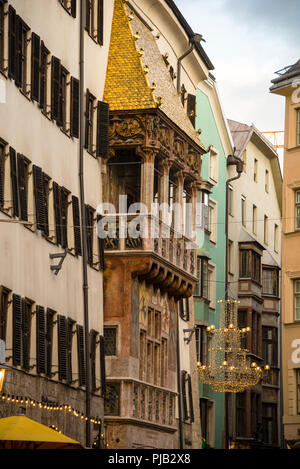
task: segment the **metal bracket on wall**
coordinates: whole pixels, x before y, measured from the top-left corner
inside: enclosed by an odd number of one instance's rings
[[[64,260],[68,251],[68,249],[65,249],[64,253],[53,254],[49,254],[50,259],[56,259],[56,258],[60,259],[60,262],[56,265],[51,265],[50,268],[53,272],[54,270],[54,274],[57,275],[59,271],[60,271]]]
[[[185,333],[189,332],[190,333],[188,337],[184,337],[184,340],[188,345],[192,339],[193,334],[195,331],[195,327],[191,329],[183,329],[184,334]]]

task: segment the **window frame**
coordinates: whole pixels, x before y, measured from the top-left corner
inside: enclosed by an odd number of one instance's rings
[[[294,202],[295,208],[295,223],[294,230],[296,231],[300,231],[300,188],[299,190],[295,190],[295,204]],[[299,195],[299,202],[298,199],[298,193]],[[297,213],[299,209],[299,214],[297,214]]]
[[[243,195],[241,195],[241,222],[244,227],[246,227],[246,197]]]
[[[294,286],[294,292],[293,290],[294,296],[294,320],[295,322],[299,322],[300,320],[300,303],[298,307],[296,305],[298,297],[300,302],[300,299],[300,279],[295,279],[293,283],[294,283],[293,288]],[[299,293],[297,290],[296,292],[296,287],[299,282]],[[299,310],[298,317],[297,315],[297,307]]]

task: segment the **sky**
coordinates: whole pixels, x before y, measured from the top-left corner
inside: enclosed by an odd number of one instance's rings
[[[284,130],[284,98],[270,93],[271,80],[277,76],[275,72],[300,60],[300,29],[299,25],[300,7],[300,0],[174,0],[177,6],[190,25],[194,32],[202,34],[206,42],[201,43],[204,49],[216,69],[212,71],[216,79],[226,117],[249,125],[253,124],[261,131],[275,131]]]

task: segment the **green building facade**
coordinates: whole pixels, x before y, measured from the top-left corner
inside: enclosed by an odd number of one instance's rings
[[[198,194],[198,202],[200,207],[200,214],[198,211],[197,230],[198,255],[197,262],[199,280],[195,290],[194,299],[194,310],[196,329],[197,360],[206,365],[209,358],[209,343],[211,339],[206,327],[213,324],[217,328],[219,324],[220,312],[218,300],[225,298],[225,256],[226,244],[225,233],[226,185],[226,165],[228,145],[224,144],[224,135],[226,135],[226,125],[224,119],[219,118],[217,123],[216,115],[223,116],[221,108],[217,99],[215,90],[204,92],[198,88],[196,98],[196,129],[201,129],[201,139],[209,151],[202,157],[201,176],[203,180]],[[199,381],[199,391],[203,444],[203,448],[224,448],[224,393],[213,391],[210,385],[204,384]],[[220,122],[223,122],[222,129],[220,129]]]

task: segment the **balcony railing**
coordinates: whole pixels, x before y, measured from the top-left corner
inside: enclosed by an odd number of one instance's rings
[[[108,417],[117,417],[126,419],[130,418],[150,424],[157,425],[162,425],[171,427],[175,427],[175,412],[176,392],[156,386],[151,385],[143,382],[132,380],[121,380],[118,382],[107,382],[107,389],[105,407],[105,415]],[[120,401],[125,404],[120,406]]]
[[[115,215],[106,215],[102,220],[101,228],[98,224],[98,237],[101,229],[102,234],[106,232],[106,237],[104,240],[104,249],[111,252],[138,251],[151,252],[156,254],[179,268],[192,275],[196,275],[196,249],[197,245],[190,239],[172,228],[157,217],[152,215],[134,214],[117,214]]]

